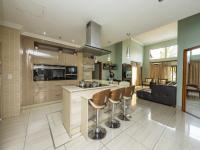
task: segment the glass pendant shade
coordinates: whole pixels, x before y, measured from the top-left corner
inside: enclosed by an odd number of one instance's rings
[[[111,61],[111,57],[109,53],[108,56],[107,61],[110,62]]]
[[[128,58],[130,58],[130,49],[131,48],[127,47],[126,56]]]

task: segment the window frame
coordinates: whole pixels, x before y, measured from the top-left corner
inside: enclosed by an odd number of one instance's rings
[[[165,46],[165,47],[153,48],[149,50],[149,60],[151,61],[162,60],[173,59],[178,57],[178,45],[177,44],[173,44],[175,45]],[[163,48],[165,50],[165,54],[164,58],[151,58],[151,51],[154,50],[158,49],[162,49]],[[167,48],[172,46],[177,46],[177,56],[175,57],[167,57]]]

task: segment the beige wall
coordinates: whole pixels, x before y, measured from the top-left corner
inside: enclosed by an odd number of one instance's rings
[[[2,78],[1,99],[1,107],[0,114],[2,119],[18,115],[20,112],[21,89],[21,65],[20,44],[20,32],[17,30],[1,26],[0,27],[0,41],[1,45],[2,65]]]
[[[83,66],[82,68],[83,61],[82,57],[83,59],[82,53],[78,53],[78,55],[74,55],[66,53],[52,52],[48,51],[50,52],[47,53],[53,57],[40,57],[31,55],[26,52],[31,49],[34,50],[34,41],[38,41],[38,39],[30,38],[31,37],[22,36],[21,38],[21,42],[23,51],[22,62],[22,75],[23,79],[22,84],[22,104],[20,105],[24,106],[43,103],[50,102],[63,99],[62,98],[62,90],[61,86],[78,84],[78,81],[83,79],[82,78]],[[61,65],[74,65],[78,67],[78,80],[72,80],[50,81],[33,81],[33,74],[32,72],[33,64],[40,64]],[[56,43],[51,43],[52,45]]]

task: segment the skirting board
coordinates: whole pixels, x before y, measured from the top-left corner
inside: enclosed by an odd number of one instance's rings
[[[63,101],[60,100],[55,101],[49,102],[38,104],[29,105],[25,106],[21,106],[21,109],[24,110],[37,107],[48,105],[57,103],[61,103]]]

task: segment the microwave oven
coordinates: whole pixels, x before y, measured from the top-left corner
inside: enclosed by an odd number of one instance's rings
[[[34,65],[33,70],[33,80],[36,81],[41,81],[56,80],[64,80],[67,78],[65,77],[66,71],[66,67],[64,66],[48,65]]]

